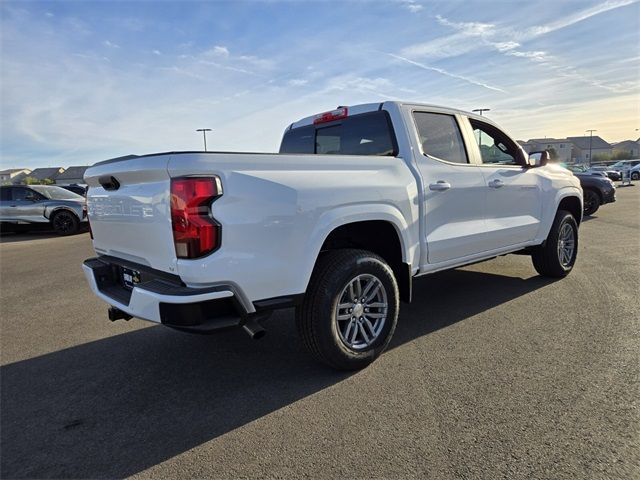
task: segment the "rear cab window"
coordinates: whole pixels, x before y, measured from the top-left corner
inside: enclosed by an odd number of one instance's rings
[[[379,111],[359,114],[328,123],[294,128],[285,132],[280,149],[280,153],[321,154],[354,155],[395,156],[398,150],[390,119],[387,112],[381,110]]]

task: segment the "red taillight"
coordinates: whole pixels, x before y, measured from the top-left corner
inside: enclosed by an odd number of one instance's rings
[[[177,257],[191,259],[201,257],[210,253],[220,246],[221,227],[213,219],[210,212],[210,206],[214,199],[223,194],[219,177],[186,177],[171,179],[171,217],[175,248]]]
[[[315,116],[313,124],[318,124],[325,123],[337,120],[346,118],[348,115],[348,107],[342,107],[332,111],[325,112]]]

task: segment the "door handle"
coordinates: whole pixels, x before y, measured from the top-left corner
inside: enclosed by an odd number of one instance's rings
[[[491,181],[488,184],[489,187],[494,188],[499,188],[503,186],[504,186],[504,182],[502,180],[496,179]]]
[[[429,189],[433,191],[442,191],[447,190],[451,188],[451,184],[445,181],[441,180],[440,180],[435,183],[433,183],[429,184]]]

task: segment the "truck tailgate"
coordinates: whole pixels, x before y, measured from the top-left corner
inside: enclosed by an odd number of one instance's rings
[[[170,157],[166,155],[141,157],[98,164],[88,169],[85,175],[85,180],[89,186],[87,197],[88,213],[93,236],[94,248],[98,254],[109,255],[141,264],[167,272],[175,273],[176,259],[170,212],[170,179],[167,166]],[[112,178],[118,183],[111,186],[106,183]]]

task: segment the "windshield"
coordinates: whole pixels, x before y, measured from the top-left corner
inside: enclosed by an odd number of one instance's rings
[[[57,186],[53,186],[31,185],[30,188],[50,199],[57,200],[83,200],[85,198],[72,192]]]

